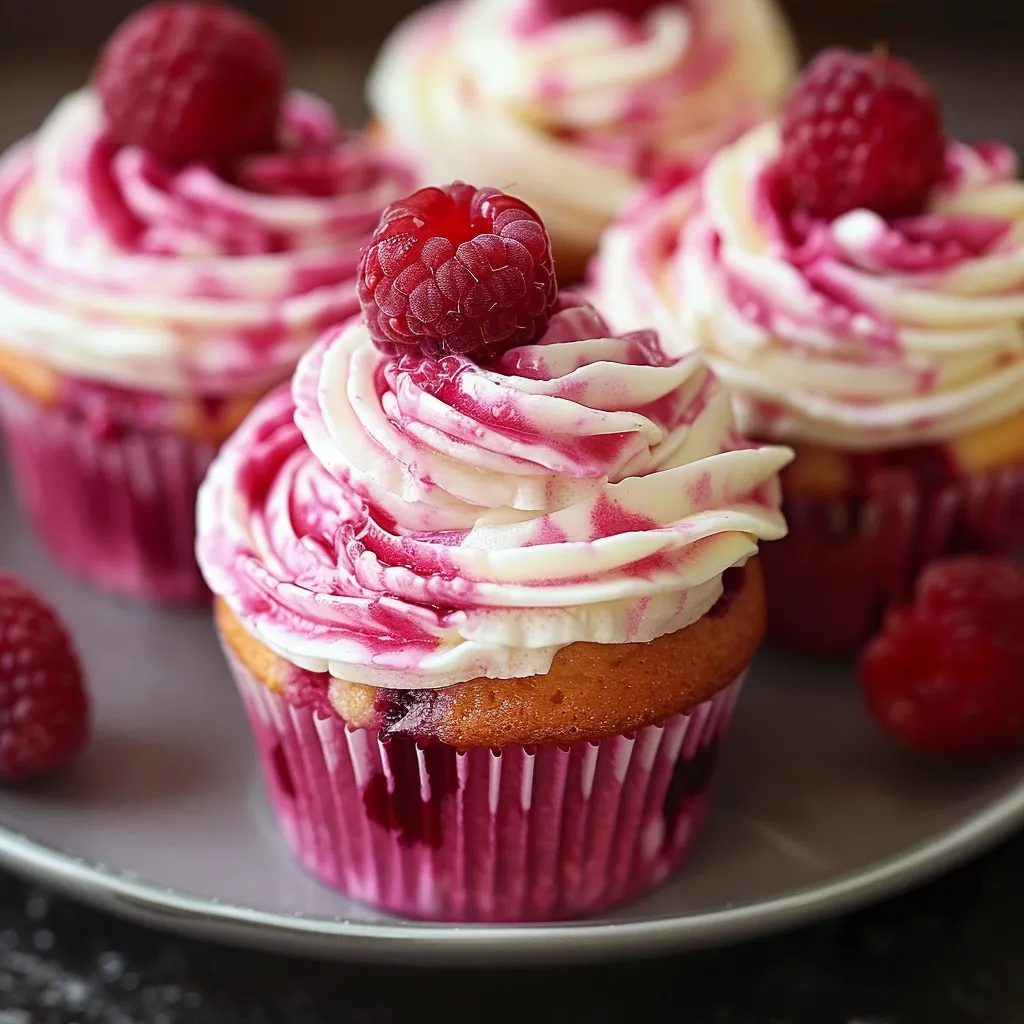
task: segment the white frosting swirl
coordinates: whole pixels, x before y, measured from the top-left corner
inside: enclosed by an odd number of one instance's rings
[[[489,370],[460,357],[388,359],[376,350],[357,320],[331,334],[302,360],[290,395],[281,391],[263,402],[214,463],[200,496],[198,555],[208,582],[255,635],[296,665],[352,681],[397,688],[439,687],[478,677],[521,677],[546,672],[559,648],[578,641],[617,643],[646,641],[688,625],[708,611],[722,593],[722,572],[755,554],[758,541],[784,536],[777,472],[792,456],[787,448],[750,446],[734,431],[728,397],[697,354],[669,360],[649,331],[614,339],[592,308],[564,296],[544,340],[508,353]]]
[[[945,442],[1024,411],[1024,186],[1017,181],[1014,154],[1002,145],[948,147],[948,175],[921,216],[888,222],[868,210],[855,210],[827,223],[785,217],[772,197],[772,168],[779,149],[778,129],[769,123],[721,152],[708,167],[700,191],[692,186],[642,197],[606,238],[594,272],[594,298],[617,330],[654,323],[680,352],[697,343],[705,347],[714,370],[736,391],[741,428],[753,435],[863,451]]]
[[[600,234],[644,176],[680,163],[698,167],[715,148],[774,111],[794,72],[794,53],[785,25],[771,0],[694,0],[655,7],[640,25],[606,9],[558,20],[543,14],[539,0],[466,0],[432,7],[400,25],[386,45],[370,77],[369,102],[390,136],[419,162],[425,181],[463,179],[512,191],[539,210],[557,247],[590,254]]]
[[[283,112],[281,152],[239,159],[229,180],[203,164],[170,171],[138,148],[115,145],[93,91],[84,90],[64,98],[34,137],[10,150],[0,165],[0,315],[3,346],[40,360],[71,376],[164,393],[253,393],[281,380],[327,325],[352,314],[356,307],[354,280],[359,253],[375,227],[383,206],[407,192],[412,184],[408,170],[378,152],[365,138],[340,132],[329,107],[304,93],[289,96]]]

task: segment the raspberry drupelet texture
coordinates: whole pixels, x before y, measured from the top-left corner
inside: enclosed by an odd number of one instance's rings
[[[107,43],[93,77],[112,131],[118,143],[138,145],[169,164],[182,165],[191,162],[214,162],[243,154],[274,149],[281,102],[286,88],[285,62],[278,46],[267,30],[237,10],[217,3],[171,2],[151,4],[127,19]]]
[[[831,219],[857,208],[867,208],[887,218],[920,214],[931,191],[944,175],[946,146],[939,103],[924,79],[911,66],[884,53],[860,54],[842,49],[829,49],[814,60],[792,91],[781,117],[783,151],[777,167],[792,205],[817,217]]]
[[[914,747],[939,754],[995,753],[1018,745],[1024,737],[1024,568],[997,558],[963,557],[934,563],[920,575],[913,606],[891,610],[882,631],[864,650],[859,667],[868,708],[885,729]]]
[[[492,188],[480,189],[458,182],[447,186],[424,188],[387,208],[359,267],[358,294],[371,339],[380,350],[390,354],[418,352],[435,359],[452,354],[470,355],[483,362],[511,348],[536,342],[546,328],[558,292],[548,234],[538,215],[523,202]]]
[[[54,611],[19,579],[0,571],[0,780],[17,781],[55,769],[74,758],[84,748],[90,732],[90,707],[82,669],[67,632]]]

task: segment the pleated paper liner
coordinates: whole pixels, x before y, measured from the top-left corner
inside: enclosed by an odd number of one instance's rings
[[[301,864],[324,883],[350,897],[400,915],[440,921],[507,922],[549,921],[593,914],[633,898],[667,878],[686,858],[705,818],[719,746],[729,726],[742,677],[699,706],[635,733],[561,747],[473,749],[463,752],[437,742],[424,746],[403,735],[381,740],[376,731],[349,728],[338,716],[318,717],[313,707],[297,707],[265,686],[225,645],[253,730],[271,802],[284,837]]]
[[[6,440],[7,459],[21,508],[57,563],[101,591],[165,603],[197,602],[209,597],[194,557],[196,494],[217,446],[166,430],[118,425],[116,429],[102,430],[89,423],[77,408],[44,405],[14,389],[0,386],[0,408]]]
[[[928,487],[911,472],[886,473],[883,481],[857,497],[809,495],[785,488],[783,509],[789,526],[789,536],[761,548],[768,600],[770,641],[784,646],[830,654],[855,654],[878,628],[886,608],[909,599],[921,568],[934,559],[955,554],[1008,554],[1024,542],[1024,463]]]

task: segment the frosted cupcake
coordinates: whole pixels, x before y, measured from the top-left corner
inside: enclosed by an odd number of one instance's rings
[[[552,236],[557,271],[563,283],[578,280],[603,231],[639,183],[650,176],[685,175],[705,162],[710,152],[776,111],[794,72],[794,50],[785,25],[772,0],[606,0],[465,0],[430,6],[401,25],[386,44],[370,78],[369,102],[386,136],[417,161],[425,182],[460,177],[509,189],[539,210]]]
[[[784,535],[777,478],[790,450],[749,445],[734,429],[729,398],[697,354],[670,358],[651,331],[615,337],[590,305],[554,290],[549,241],[533,210],[495,190],[456,185],[422,190],[389,210],[365,259],[360,284],[365,316],[329,332],[302,360],[292,385],[263,400],[218,456],[200,493],[198,552],[216,602],[219,630],[251,721],[270,795],[287,842],[311,873],[353,897],[408,916],[452,920],[543,920],[597,912],[662,880],[683,861],[705,814],[713,770],[748,663],[763,633],[765,613],[757,543]]]
[[[128,21],[110,41],[92,86],[63,99],[34,136],[11,149],[0,162],[0,403],[10,464],[24,509],[53,554],[66,567],[106,591],[167,601],[192,600],[205,592],[194,558],[194,505],[198,485],[217,447],[264,392],[290,375],[299,357],[327,326],[356,310],[355,274],[358,258],[387,202],[409,190],[408,174],[363,138],[340,130],[329,107],[311,96],[284,92],[284,68],[275,44],[258,26],[226,7],[167,3],[146,9]],[[190,92],[177,78],[190,75]]]
[[[826,651],[855,650],[874,629],[886,604],[908,598],[919,567],[939,554],[1006,551],[1024,538],[1024,193],[1013,152],[1003,144],[968,145],[944,140],[938,105],[925,83],[910,68],[891,58],[833,51],[818,58],[792,96],[780,124],[762,125],[714,158],[699,189],[650,190],[609,235],[596,266],[594,284],[599,306],[618,330],[654,323],[679,351],[702,344],[716,373],[736,392],[740,427],[752,437],[793,443],[798,456],[783,478],[790,536],[767,553],[770,633],[783,642]]]

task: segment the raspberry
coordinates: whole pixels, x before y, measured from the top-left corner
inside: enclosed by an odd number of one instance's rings
[[[232,8],[216,4],[189,2],[152,3],[127,19],[108,41],[93,77],[113,134],[119,143],[140,146],[175,167],[191,162],[214,162],[242,154],[273,149],[286,78],[283,56],[272,36],[259,24]]]
[[[0,780],[20,780],[60,767],[80,753],[88,738],[90,723],[89,699],[84,685],[82,669],[65,628],[54,611],[23,583],[7,573],[0,573]]]
[[[544,9],[556,18],[566,18],[599,11],[608,11],[619,14],[633,21],[641,21],[652,9],[663,4],[666,0],[542,0]]]
[[[861,656],[860,673],[868,707],[883,727],[914,747],[936,753],[993,753],[1016,746],[1024,737],[1024,569],[997,558],[964,557],[934,563],[919,576],[914,605],[889,612],[882,632],[871,641]]]
[[[830,49],[821,54],[808,68],[791,93],[781,117],[782,153],[778,167],[793,204],[818,217],[831,219],[856,208],[867,208],[887,218],[920,214],[933,187],[942,179],[945,171],[945,144],[940,107],[928,85],[908,64],[880,53],[860,54],[841,49]]]
[[[433,359],[453,353],[491,359],[507,349],[536,342],[546,328],[557,294],[549,237],[539,216],[524,203],[493,188],[480,189],[460,182],[442,188],[427,187],[387,207],[358,268],[358,295],[373,343],[382,351],[393,354],[417,350]]]

